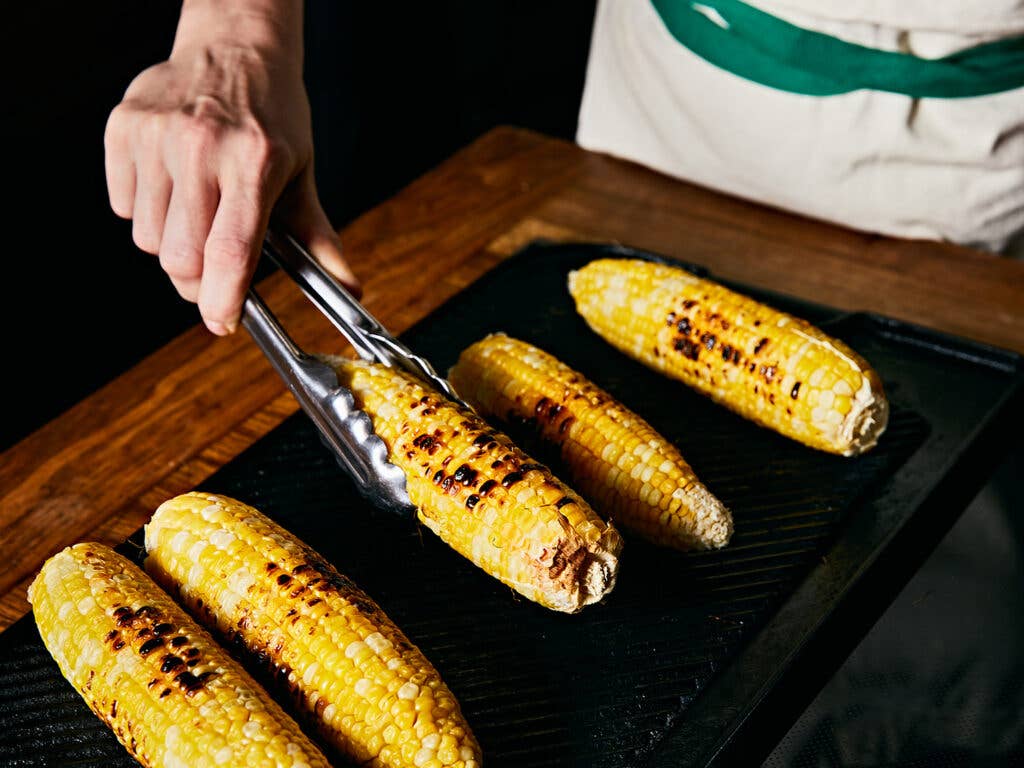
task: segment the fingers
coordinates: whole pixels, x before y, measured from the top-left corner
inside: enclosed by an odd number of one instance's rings
[[[205,243],[202,274],[198,292],[199,309],[206,325],[214,334],[221,335],[234,332],[237,328],[245,296],[255,268],[268,214],[260,203],[247,194],[243,186],[235,181],[221,189],[220,202]]]
[[[310,164],[292,184],[281,199],[277,209],[282,219],[297,239],[304,244],[320,263],[340,281],[358,298],[362,295],[362,287],[343,255],[341,242],[319,200],[316,190],[312,167]]]
[[[187,301],[194,304],[198,302],[200,279],[184,279],[172,277],[170,279],[173,285],[180,296]]]
[[[104,135],[105,161],[105,171],[110,205],[115,214],[124,219],[132,218],[134,207],[136,184],[136,174],[128,136],[126,136],[125,120],[121,112],[115,109],[108,120]]]
[[[200,174],[198,169],[192,173],[184,172],[176,173],[164,228],[163,240],[160,247],[160,265],[175,284],[199,280],[204,272],[204,254],[207,239],[216,211],[219,196],[216,179]],[[195,301],[195,297],[181,294],[186,300]]]
[[[134,164],[135,174],[134,204],[130,217],[133,223],[133,239],[138,248],[156,256],[160,251],[172,189],[172,180],[162,162],[151,154],[140,155]]]

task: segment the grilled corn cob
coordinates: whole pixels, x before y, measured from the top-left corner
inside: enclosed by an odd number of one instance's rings
[[[453,548],[481,568],[530,599],[555,610],[574,612],[599,599],[614,587],[622,541],[614,526],[601,520],[583,499],[553,476],[548,468],[531,460],[504,435],[494,431],[474,413],[455,404],[407,374],[392,368],[332,357],[341,384],[351,390],[359,407],[370,415],[375,431],[387,445],[390,461],[406,471],[408,495],[418,510],[419,519]]]
[[[321,753],[256,682],[133,563],[103,545],[87,543],[66,549],[49,559],[28,590],[40,635],[65,676],[94,711],[114,732],[119,740],[142,765],[178,768],[209,766],[291,766],[298,768],[329,765]]]
[[[453,696],[427,659],[369,597],[298,539],[254,509],[230,498],[191,492],[162,504],[146,527],[147,570],[178,593],[186,605],[206,623],[268,667],[267,671],[290,693],[327,742],[362,765],[479,768],[480,752]]]
[[[610,514],[614,521],[655,543],[682,549],[723,547],[732,533],[731,514],[698,479],[678,450],[644,421],[590,381],[543,350],[502,334],[493,334],[465,349],[448,376],[458,392],[482,413],[511,421],[521,421],[534,425],[544,439],[559,446],[573,483],[597,508]]]
[[[878,375],[865,360],[840,341],[831,338],[811,324],[677,268],[641,260],[600,259],[569,275],[569,287],[578,311],[594,331],[618,349],[654,369],[678,379],[747,418],[815,448],[843,455],[856,455],[875,445],[887,422],[888,406]]]

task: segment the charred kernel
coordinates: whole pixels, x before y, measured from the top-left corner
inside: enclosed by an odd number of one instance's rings
[[[689,310],[697,304],[696,300],[688,299],[682,303],[683,308]]]
[[[117,703],[118,702],[114,701],[111,706],[110,714],[112,718],[116,718],[117,708]]]
[[[465,504],[467,508],[471,510],[478,504],[480,500],[480,496],[476,494],[471,494],[466,500]]]
[[[142,644],[139,649],[139,653],[144,656],[163,646],[164,642],[161,638],[151,638]]]
[[[544,469],[543,465],[535,463],[525,463],[520,466],[520,472],[525,473],[531,471]]]
[[[534,409],[534,411],[537,416],[541,416],[550,406],[552,404],[550,399],[546,397],[542,397],[537,403]]]
[[[118,630],[115,629],[108,632],[105,639],[109,642],[117,638],[119,634]]]
[[[178,675],[174,678],[176,683],[177,683],[188,693],[193,693],[202,687],[202,681],[190,672],[186,671]]]
[[[797,399],[799,392],[800,387],[802,383],[798,381],[794,385],[791,391],[790,395],[793,400]]]
[[[174,630],[173,624],[166,623],[159,623],[153,627],[153,634],[157,636],[162,636],[168,634]]]
[[[523,479],[522,473],[518,472],[511,472],[502,479],[501,483],[504,488],[508,488]]]
[[[730,325],[729,321],[723,318],[720,320],[720,324],[723,330],[728,330],[730,326]]]
[[[749,372],[753,372],[756,368],[756,364],[751,362],[748,366],[748,370]]]
[[[292,581],[292,577],[287,574],[280,574],[277,579],[277,583],[282,586],[286,586]]]
[[[472,487],[476,485],[478,477],[478,472],[469,465],[463,464],[454,472],[453,476],[456,481],[465,486]]]
[[[160,693],[159,698],[163,698],[167,696],[171,693],[171,689],[170,688],[166,688]]]
[[[450,456],[447,456],[442,460],[441,464],[443,468],[447,468],[448,464],[452,461],[453,456],[449,455]]]
[[[428,450],[434,443],[434,438],[431,436],[426,434],[422,434],[413,439],[412,444],[417,448],[423,450]]]
[[[454,480],[452,476],[446,476],[441,483],[441,488],[446,492],[452,488],[454,484]]]
[[[170,640],[170,645],[176,648],[186,644],[189,640],[184,636],[179,635],[175,637]]]
[[[134,616],[129,612],[124,614],[119,615],[116,621],[116,624],[121,627],[125,627],[131,625],[134,621]]]
[[[565,432],[574,421],[574,417],[568,415],[559,425],[558,430],[560,434]]]
[[[147,688],[151,688],[158,684],[159,680],[156,678],[154,678],[147,683]]]
[[[438,470],[434,475],[432,479],[435,484],[439,483],[443,480],[444,476],[444,472],[442,470]]]
[[[136,637],[139,639],[149,636],[151,632],[149,628],[144,628],[136,631]]]
[[[277,568],[276,564],[272,562],[268,562],[266,565],[266,570],[268,573],[271,572]]]
[[[473,444],[477,446],[483,446],[490,442],[494,440],[493,435],[485,432],[480,435],[474,439]]]
[[[193,647],[188,649],[184,654],[189,657],[194,657],[199,654],[199,650]]]
[[[123,606],[114,610],[113,615],[119,618],[127,614],[130,614],[131,612],[129,608]]]
[[[436,413],[436,409],[432,407],[428,407],[423,410],[421,415],[423,416],[427,416],[432,415]]]
[[[740,353],[738,349],[734,348],[732,355],[732,362],[735,364],[739,364],[740,360]]]
[[[144,605],[137,609],[135,613],[136,616],[141,617],[149,615],[154,615],[158,614],[157,610],[153,606]]]
[[[761,321],[759,320],[755,320],[753,324],[756,327],[761,325]]]
[[[724,345],[722,348],[722,359],[727,362],[731,359],[732,354],[733,350],[730,345]]]
[[[118,651],[125,647],[126,644],[124,640],[117,638],[112,644],[113,650]]]
[[[167,673],[184,666],[184,661],[180,658],[174,655],[168,654],[163,657],[161,667],[161,673]]]
[[[674,349],[682,354],[689,359],[693,360],[697,360],[699,356],[699,346],[688,339],[681,338],[677,338],[674,343]]]
[[[305,571],[312,569],[312,566],[308,564],[301,564],[297,566],[292,570],[292,574],[299,574]]]
[[[489,479],[482,484],[479,489],[480,495],[487,495],[491,490],[497,486],[497,482],[493,479]]]
[[[192,658],[186,661],[187,667],[192,668],[199,664],[200,660],[197,658]],[[241,647],[245,644],[240,640],[235,644]]]
[[[687,335],[691,332],[692,327],[689,318],[683,317],[685,318],[680,319],[676,325],[676,329],[680,334]]]
[[[564,496],[558,500],[555,504],[556,508],[560,509],[567,504],[572,503],[572,499],[568,496]]]
[[[322,602],[321,598],[314,598],[308,601],[307,600],[307,605],[311,607],[312,607]]]
[[[669,312],[666,318],[666,325],[671,326],[676,322],[676,312]]]
[[[760,353],[764,347],[768,344],[769,339],[766,337],[762,337],[757,343],[753,351],[755,355]]]
[[[712,351],[714,349],[717,340],[715,334],[706,333],[701,336],[701,341],[704,346],[708,351]]]

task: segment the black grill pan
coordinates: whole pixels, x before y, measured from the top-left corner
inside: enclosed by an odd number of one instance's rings
[[[628,536],[618,586],[608,599],[574,617],[555,614],[522,599],[451,551],[427,530],[366,507],[302,416],[293,417],[202,484],[202,489],[233,495],[261,509],[314,546],[377,599],[442,672],[478,736],[489,767],[693,765],[756,760],[880,612],[984,479],[1020,411],[1022,374],[1019,356],[865,314],[851,315],[738,285],[749,294],[818,323],[862,353],[880,371],[892,404],[891,424],[875,450],[855,460],[824,455],[753,425],[621,355],[589,331],[575,313],[565,287],[566,272],[600,256],[650,256],[611,246],[531,244],[409,330],[402,339],[445,371],[465,345],[497,329],[536,343],[576,367],[632,407],[678,445],[707,485],[733,510],[737,530],[730,546],[721,552],[689,554],[660,550]],[[132,761],[62,679],[27,616],[0,636],[0,765],[133,765]]]

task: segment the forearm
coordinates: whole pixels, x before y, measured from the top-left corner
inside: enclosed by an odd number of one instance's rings
[[[196,46],[225,45],[238,45],[253,49],[265,55],[295,65],[301,69],[303,52],[303,0],[184,0],[171,56]]]

